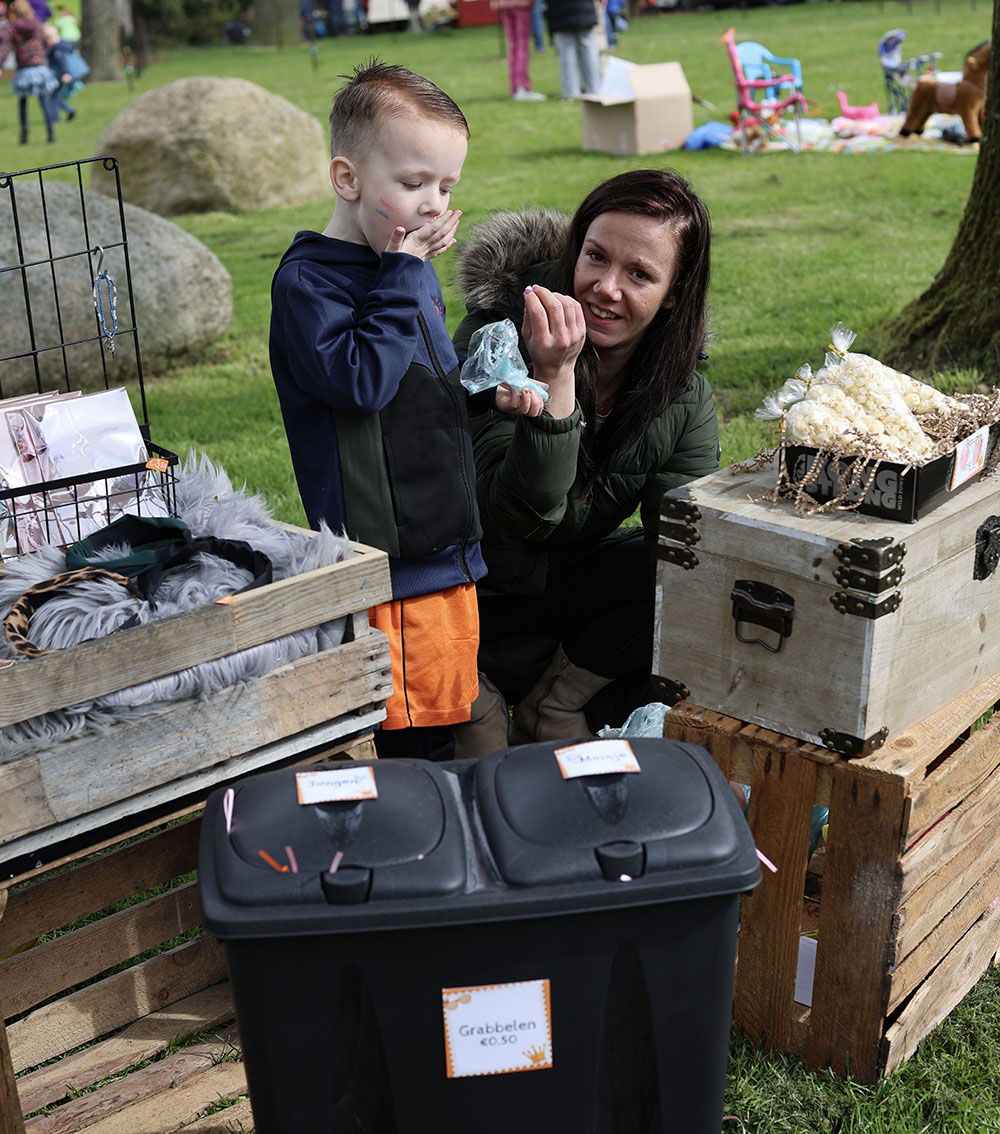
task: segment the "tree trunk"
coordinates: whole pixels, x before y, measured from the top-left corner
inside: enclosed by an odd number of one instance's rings
[[[299,4],[297,0],[258,0],[254,3],[253,42],[281,47],[292,47],[301,41]]]
[[[81,37],[80,52],[91,67],[90,81],[106,81],[120,79],[122,75],[119,23],[115,0],[81,0]]]
[[[980,370],[994,383],[1000,370],[1000,225],[997,220],[1000,197],[1000,52],[991,52],[983,133],[970,195],[952,248],[939,274],[925,293],[908,305],[873,339],[879,357],[905,372],[929,374],[941,370],[965,368]],[[1000,3],[994,4],[992,38],[996,45],[1000,19]]]

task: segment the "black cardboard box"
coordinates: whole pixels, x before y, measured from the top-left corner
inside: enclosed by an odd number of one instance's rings
[[[984,471],[992,467],[1000,434],[1000,423],[994,423],[983,435],[978,450],[972,442],[976,434],[960,443],[954,452],[915,468],[888,461],[881,462],[869,482],[869,473],[864,473],[859,486],[849,499],[856,501],[861,485],[868,484],[864,499],[856,510],[862,513],[910,523],[926,515],[982,476]],[[821,465],[818,473],[805,490],[818,501],[827,501],[840,493],[854,463],[862,458],[830,458]],[[784,450],[788,480],[795,485],[804,479],[816,459],[817,449],[808,446],[790,445]]]

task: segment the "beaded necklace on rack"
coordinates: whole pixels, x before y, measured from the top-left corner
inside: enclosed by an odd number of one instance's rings
[[[114,281],[104,268],[104,248],[97,244],[94,250],[99,256],[98,265],[93,287],[93,301],[103,336],[103,343],[113,358],[115,354],[114,336],[117,330],[117,289]],[[109,330],[104,308],[104,294],[107,294],[108,316],[112,322]],[[102,280],[105,288],[102,293]]]

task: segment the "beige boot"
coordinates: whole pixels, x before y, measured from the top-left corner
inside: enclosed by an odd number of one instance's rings
[[[479,693],[471,708],[470,720],[456,725],[455,757],[460,759],[480,757],[507,746],[510,719],[506,701],[501,693],[488,677],[479,672]]]
[[[519,743],[577,738],[592,735],[583,710],[593,696],[610,683],[612,679],[599,676],[575,665],[567,658],[560,644],[543,674],[526,698],[515,705],[513,713],[512,739]]]

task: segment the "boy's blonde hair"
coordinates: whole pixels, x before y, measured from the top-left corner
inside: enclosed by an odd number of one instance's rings
[[[454,100],[429,80],[401,66],[387,64],[376,57],[354,68],[353,74],[341,76],[349,80],[335,93],[330,118],[331,157],[340,155],[354,159],[362,157],[375,147],[383,124],[389,119],[413,115],[439,121],[453,127],[468,140],[470,133],[466,118]]]

